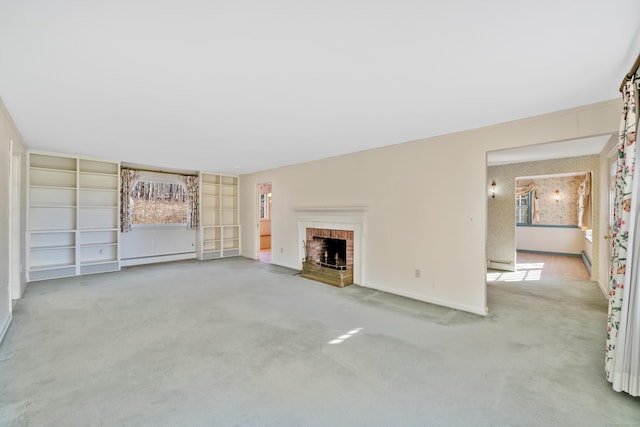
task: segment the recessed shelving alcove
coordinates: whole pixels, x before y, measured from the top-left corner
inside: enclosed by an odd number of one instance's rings
[[[29,153],[28,194],[28,246],[28,281],[120,270],[118,225],[119,221],[119,162],[108,161],[72,156],[33,151]]]

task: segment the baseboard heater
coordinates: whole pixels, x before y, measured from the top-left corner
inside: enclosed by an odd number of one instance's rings
[[[487,268],[491,269],[502,270],[511,271],[515,271],[515,266],[514,262],[510,261],[500,260],[488,260],[487,263]]]
[[[581,254],[582,259],[585,266],[589,273],[590,275],[592,272],[592,264],[590,259],[586,253],[584,252],[586,251],[582,251]]]

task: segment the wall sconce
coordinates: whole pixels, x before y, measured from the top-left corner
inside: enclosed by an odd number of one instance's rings
[[[559,202],[560,198],[560,194],[559,190],[556,190],[554,194],[554,198],[556,202]]]
[[[496,192],[496,183],[494,179],[491,184],[491,190],[492,198],[495,198]]]

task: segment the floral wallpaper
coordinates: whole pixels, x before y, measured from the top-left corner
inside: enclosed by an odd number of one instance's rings
[[[541,178],[516,180],[516,187],[526,186],[532,184],[536,186],[536,194],[538,198],[538,218],[533,220],[533,224],[553,225],[578,226],[578,192],[580,185],[585,180],[585,174],[576,176]],[[559,191],[559,197],[556,202],[555,195],[556,190]]]

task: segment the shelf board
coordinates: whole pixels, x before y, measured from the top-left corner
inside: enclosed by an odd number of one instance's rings
[[[33,185],[33,184],[29,186],[32,188],[55,189],[72,190],[76,190],[77,187],[75,185],[71,186],[59,186],[39,185]]]
[[[106,246],[117,246],[117,243],[115,242],[106,242],[102,243],[96,243],[84,244],[80,244],[79,248],[81,249],[84,248],[99,247]]]
[[[105,260],[107,259],[103,259],[99,260],[92,260],[79,262],[81,266],[91,265],[95,265],[113,263],[118,261],[117,259],[113,259]]]
[[[93,191],[112,192],[118,192],[118,189],[109,188],[105,188],[87,187],[79,187],[79,190],[82,191]]]
[[[34,170],[50,172],[58,172],[71,173],[75,174],[77,170],[73,169],[66,169],[52,168],[48,168],[36,166],[32,166],[31,165],[30,170]]]
[[[111,205],[80,205],[79,208],[88,209],[117,209],[118,207],[119,206]]]
[[[53,245],[51,246],[31,246],[31,251],[51,250],[62,249],[74,249],[77,247],[73,245]]]
[[[118,231],[118,228],[116,227],[114,228],[80,228],[76,231],[82,232],[86,232],[103,231]]]
[[[64,263],[62,264],[57,264],[39,265],[33,266],[35,265],[31,265],[29,271],[39,271],[53,269],[67,268],[71,267],[75,267],[75,263]]]
[[[55,205],[50,204],[46,205],[31,205],[30,208],[74,208],[75,210],[76,206],[74,205]]]
[[[91,171],[81,170],[83,169],[81,168],[79,173],[81,174],[88,175],[102,176],[113,177],[118,177],[118,174],[116,173],[95,172]]]
[[[73,233],[77,231],[78,230],[72,229],[54,229],[50,230],[40,229],[32,229],[28,231],[32,234],[41,234],[62,233]]]

